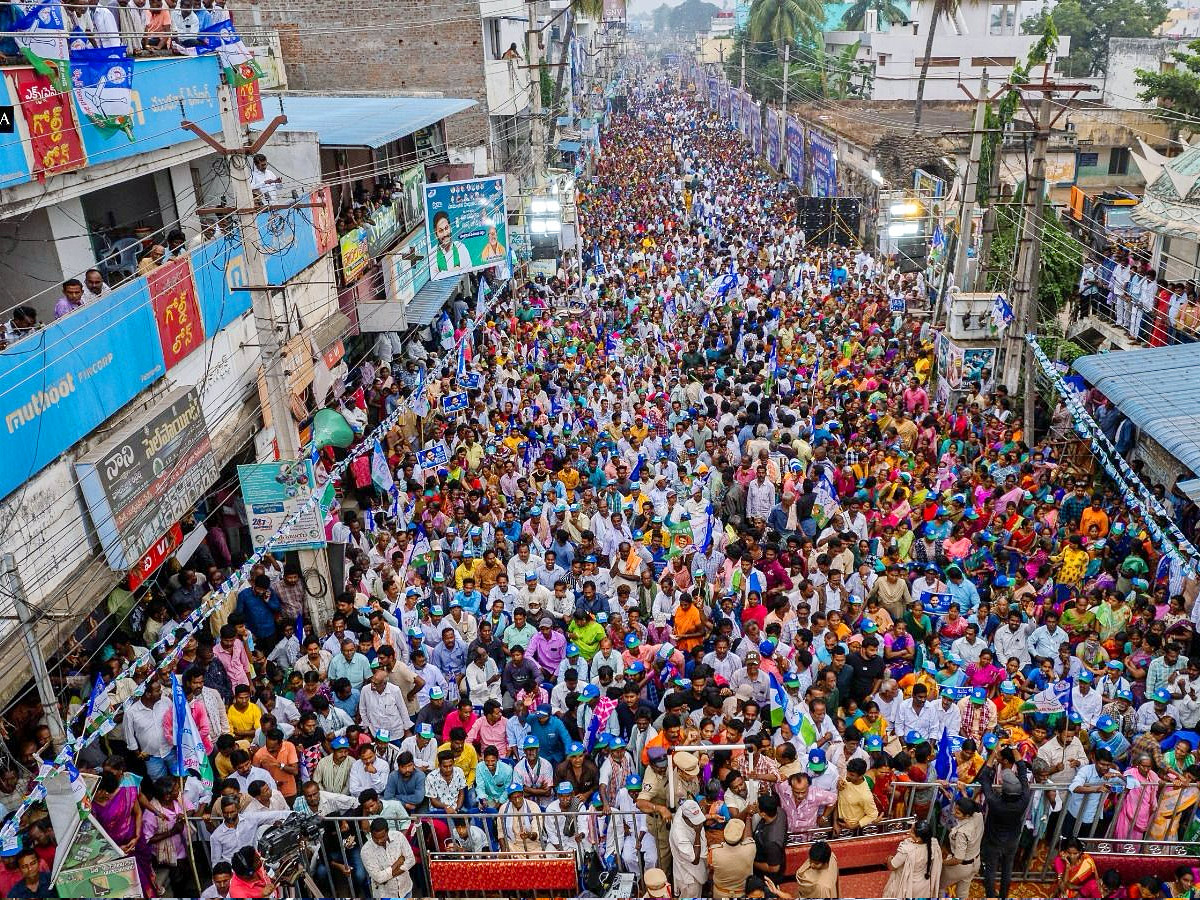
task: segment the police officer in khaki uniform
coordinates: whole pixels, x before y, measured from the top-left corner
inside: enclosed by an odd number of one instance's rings
[[[709,848],[709,855],[714,898],[731,898],[744,896],[746,881],[753,871],[756,848],[753,840],[745,840],[745,823],[739,819],[731,819],[725,826],[723,831],[724,843]]]
[[[648,831],[654,836],[658,854],[658,867],[669,872],[672,864],[669,834],[672,817],[672,811],[668,804],[667,754],[664,748],[654,747],[647,752],[650,764],[644,775],[642,789],[637,798],[636,807],[645,814]]]

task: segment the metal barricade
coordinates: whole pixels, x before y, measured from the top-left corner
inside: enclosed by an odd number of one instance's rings
[[[1096,793],[1070,793],[1070,783],[1030,783],[1031,795],[1014,858],[1013,881],[1049,881],[1059,878],[1053,866],[1063,839],[1077,836],[1089,853],[1148,856],[1185,857],[1194,855],[1195,844],[1186,839],[1200,802],[1200,785],[1162,782]],[[891,784],[887,805],[882,812],[883,820],[895,820],[905,817],[928,820],[941,837],[953,824],[948,805],[959,786],[953,783],[899,781]],[[962,790],[980,805],[986,817],[986,802],[979,784],[968,784]]]

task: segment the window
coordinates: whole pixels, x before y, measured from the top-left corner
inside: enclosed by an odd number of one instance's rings
[[[1110,151],[1108,170],[1108,175],[1124,175],[1128,173],[1130,158],[1130,152],[1127,148],[1119,147],[1114,147]]]
[[[500,59],[504,50],[501,40],[501,20],[497,18],[489,18],[484,20],[484,30],[488,59],[495,60]]]
[[[1016,16],[1017,4],[995,3],[990,6],[989,13],[989,34],[994,35],[1016,35]]]
[[[1016,58],[1011,56],[1005,57],[971,57],[971,66],[974,68],[999,67],[1010,67],[1014,66],[1016,62]]]
[[[884,53],[880,53],[878,57],[878,66],[882,67],[886,65],[888,54]]]
[[[929,65],[931,68],[942,67],[956,67],[960,65],[961,61],[960,57],[954,56],[948,56],[946,57],[933,57],[929,59]],[[914,61],[914,65],[919,69],[925,65],[925,58],[918,58]]]

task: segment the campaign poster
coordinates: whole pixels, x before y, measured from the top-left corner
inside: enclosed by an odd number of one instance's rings
[[[440,183],[426,183],[424,189],[426,235],[429,249],[430,277],[436,281],[491,267],[506,259],[508,242],[505,179],[501,176]]]

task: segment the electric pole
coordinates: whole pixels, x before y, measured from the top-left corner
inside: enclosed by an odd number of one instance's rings
[[[0,558],[6,588],[15,609],[27,651],[30,657],[33,677],[55,748],[61,748],[65,743],[67,737],[56,694],[48,672],[31,613],[13,554],[9,553]]]
[[[527,47],[527,57],[530,74],[531,106],[531,130],[533,191],[536,193],[544,189],[546,182],[546,135],[542,104],[541,89],[543,55],[542,36],[539,26],[540,0],[531,0],[529,7],[530,22],[526,33]]]
[[[746,49],[744,43],[741,48],[740,71],[740,80],[739,89],[744,91],[746,84]]]
[[[266,125],[253,143],[249,144],[247,129],[240,123],[234,88],[222,84],[218,93],[221,109],[221,141],[192,122],[181,123],[230,161],[229,174],[232,184],[234,206],[196,210],[199,215],[212,214],[236,217],[241,237],[248,284],[243,288],[251,293],[253,313],[268,402],[264,415],[269,414],[275,434],[275,444],[279,460],[299,460],[303,454],[289,400],[290,392],[280,334],[287,324],[276,316],[273,298],[283,287],[271,285],[268,278],[263,243],[258,227],[258,215],[266,210],[295,210],[316,204],[293,201],[276,205],[255,197],[250,183],[251,161],[278,127],[288,121],[285,115],[279,115]],[[326,551],[322,549],[298,551],[303,580],[309,597],[308,612],[312,626],[319,630],[333,614],[333,595],[337,592],[332,584]],[[309,585],[309,576],[316,573],[325,586],[324,594],[313,592]]]
[[[782,114],[785,127],[788,107],[788,94],[790,63],[790,40],[785,46],[783,66]]]
[[[976,105],[968,163],[964,179],[964,192],[959,214],[957,251],[953,270],[954,284],[963,290],[967,283],[968,253],[972,223],[977,202],[977,193],[982,152],[983,134],[987,105],[990,99],[988,95],[988,74],[985,68],[981,76]],[[947,314],[949,314],[949,303],[947,303]],[[982,264],[977,259],[977,266]]]
[[[1068,101],[1084,91],[1094,91],[1089,84],[1060,84],[1048,78],[1050,61],[1043,67],[1043,79],[1039,83],[1007,85],[1012,89],[1042,94],[1036,115],[1023,93],[1019,94],[1023,106],[1036,123],[1030,169],[1027,176],[1023,200],[1023,214],[1015,268],[1014,295],[1014,321],[1006,332],[1005,383],[1011,394],[1016,392],[1023,368],[1025,378],[1023,420],[1025,440],[1031,445],[1035,437],[1034,420],[1036,393],[1035,362],[1032,349],[1025,340],[1026,335],[1036,332],[1038,322],[1037,295],[1040,278],[1040,255],[1044,228],[1046,151],[1052,128],[1068,109],[1067,103],[1060,103],[1059,113],[1053,114],[1054,98],[1059,91],[1069,94]]]

